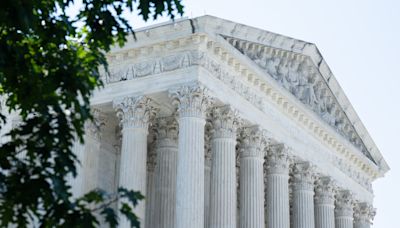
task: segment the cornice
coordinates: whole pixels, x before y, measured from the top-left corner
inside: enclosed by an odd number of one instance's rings
[[[262,111],[268,110],[266,102],[267,101],[277,107],[290,118],[295,121],[321,142],[335,152],[336,159],[334,163],[340,170],[352,177],[360,184],[369,189],[370,182],[383,174],[376,165],[367,158],[356,148],[318,117],[312,111],[307,109],[301,102],[292,98],[293,96],[282,88],[272,79],[268,79],[262,71],[254,68],[251,62],[239,56],[234,51],[238,51],[226,43],[215,41],[205,34],[193,34],[186,37],[182,37],[176,40],[169,40],[162,43],[153,44],[149,46],[140,47],[139,50],[126,50],[121,52],[113,53],[109,55],[111,74],[107,75],[103,74],[106,82],[110,83],[158,74],[192,66],[200,66],[204,68],[214,76],[234,90],[257,108]],[[141,62],[146,62],[152,70],[149,74],[137,75],[134,74],[137,65],[143,64]],[[115,71],[112,66],[117,62],[124,62],[118,68],[126,71]],[[128,53],[141,53],[141,61],[139,62],[136,54],[132,55]],[[165,53],[172,53],[160,57],[160,52]],[[169,58],[177,60],[178,61],[168,61]],[[166,67],[167,63],[175,65]],[[123,79],[121,75],[128,75]],[[356,171],[357,169],[365,174]]]

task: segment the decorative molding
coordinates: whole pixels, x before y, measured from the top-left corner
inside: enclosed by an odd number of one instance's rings
[[[179,51],[172,55],[182,58],[189,58],[189,66],[202,66],[214,76],[240,95],[246,100],[263,112],[267,112],[268,107],[263,101],[268,99],[279,107],[293,119],[308,130],[319,140],[333,149],[336,153],[333,159],[334,165],[352,178],[361,185],[371,192],[371,181],[380,175],[378,167],[362,155],[355,152],[350,143],[342,143],[340,138],[333,134],[311,116],[296,108],[296,104],[292,104],[289,100],[285,99],[285,96],[275,89],[265,81],[256,77],[256,75],[240,63],[232,56],[215,42],[208,40],[207,35],[196,34],[184,40],[190,40],[189,42],[180,42],[178,43],[188,45],[192,40],[196,40],[196,44],[203,47],[203,43],[206,43],[207,52],[196,50],[182,50],[177,47]],[[286,127],[294,136],[299,135],[299,131],[291,126]],[[228,65],[225,66],[209,56],[214,56]],[[153,64],[157,64],[162,58],[154,57]],[[106,77],[118,77],[115,75],[111,74]],[[122,55],[129,59],[129,55]],[[162,70],[171,68],[161,68]],[[118,56],[123,54],[114,54]]]
[[[373,161],[373,160],[362,140],[359,136],[334,96],[322,75],[320,75],[318,68],[314,65],[309,57],[280,49],[272,48],[268,46],[251,42],[230,37],[224,37],[231,45],[258,65],[261,69],[267,73],[284,88],[312,110],[339,133],[346,138],[364,154]]]

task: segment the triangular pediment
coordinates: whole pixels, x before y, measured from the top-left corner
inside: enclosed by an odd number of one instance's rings
[[[318,67],[313,62],[311,58],[305,55],[261,44],[227,36],[223,36],[226,41],[241,53],[255,63],[264,72],[278,83],[282,87],[289,92],[320,117],[323,121],[329,125],[363,153],[367,157],[372,161],[376,163],[367,148],[359,134],[348,117],[342,106],[333,93],[327,81],[321,74]]]

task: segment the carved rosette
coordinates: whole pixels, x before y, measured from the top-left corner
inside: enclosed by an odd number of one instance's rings
[[[210,104],[211,104],[212,100],[208,93],[208,90],[202,86],[197,84],[192,85],[186,85],[181,87],[176,90],[170,91],[169,95],[173,99],[173,103],[177,104],[178,108],[178,111],[180,118],[185,117],[190,117],[205,118],[205,113]]]
[[[241,132],[241,138],[240,157],[256,157],[262,159],[263,159],[265,154],[264,150],[267,144],[267,141],[265,135],[265,131],[263,130],[258,126],[255,126],[251,127],[245,127]]]
[[[155,108],[153,103],[152,103],[151,99],[145,96],[139,96],[135,97],[125,97],[119,100],[115,100],[113,105],[117,113],[117,117],[120,118],[122,129],[132,128],[142,128],[147,130],[149,124],[150,118],[154,117],[157,109]]]
[[[315,200],[316,204],[330,205],[334,206],[335,200],[335,194],[337,190],[336,184],[333,180],[332,178],[325,176],[321,177],[316,180],[315,189]]]
[[[284,144],[280,143],[276,143],[269,146],[268,148],[266,164],[266,169],[268,174],[287,174],[289,171],[289,167],[292,161],[292,159],[288,153],[288,149]]]
[[[292,179],[293,186],[293,190],[298,191],[298,190],[303,191],[313,191],[314,189],[314,182],[316,178],[315,173],[315,168],[308,162],[305,162],[301,163],[297,163],[293,166]]]
[[[350,191],[346,190],[342,190],[344,191],[339,191],[336,196],[336,202],[335,213],[336,217],[349,217],[353,218],[353,196]]]
[[[372,222],[376,214],[376,209],[371,205],[367,203],[356,203],[354,209],[354,219],[356,223],[359,223],[372,224]]]
[[[155,132],[157,144],[156,147],[176,147],[178,139],[178,124],[176,119],[174,115],[169,117],[165,117],[157,118],[153,127],[154,132]]]
[[[91,121],[87,121],[85,124],[85,131],[87,135],[96,139],[96,140],[100,140],[101,138],[101,132],[105,125],[107,120],[105,115],[98,109],[92,109],[92,114],[93,118]]]
[[[234,110],[229,106],[222,106],[218,107],[214,107],[212,110],[211,114],[213,126],[213,129],[212,134],[213,138],[228,138],[235,139],[238,126],[239,126],[239,120],[237,112]]]

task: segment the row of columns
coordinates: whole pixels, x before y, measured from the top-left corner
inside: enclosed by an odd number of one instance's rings
[[[329,178],[319,178],[315,186],[315,175],[309,163],[296,163],[293,167],[292,177],[293,201],[292,216],[290,216],[289,193],[290,164],[294,161],[283,144],[273,143],[264,135],[265,131],[257,126],[241,128],[239,156],[240,162],[239,180],[240,184],[239,195],[240,210],[238,215],[237,208],[236,149],[239,121],[238,115],[228,106],[212,108],[211,116],[213,127],[211,139],[212,158],[211,163],[209,208],[205,211],[205,179],[204,132],[206,120],[206,111],[212,101],[203,87],[195,86],[185,86],[169,93],[177,106],[178,118],[170,117],[157,118],[155,125],[156,137],[156,164],[153,176],[154,183],[151,195],[152,199],[140,202],[135,211],[142,223],[142,227],[183,228],[191,227],[196,228],[262,228],[266,225],[270,228],[289,228],[291,219],[294,228],[334,228],[353,228],[353,212],[351,195],[341,192],[336,195],[336,204],[333,184]],[[122,141],[119,185],[146,193],[147,134],[150,120],[156,111],[150,99],[144,96],[129,97],[113,102],[121,121],[122,129]],[[364,216],[368,211],[364,206],[354,221],[356,228],[369,228],[370,216]],[[146,202],[152,209],[147,211],[147,217],[151,212],[151,218],[145,220]],[[129,227],[128,221],[122,218],[119,227]],[[268,180],[264,190],[264,176]],[[235,218],[239,216],[239,225]],[[263,207],[266,199],[266,208]]]

